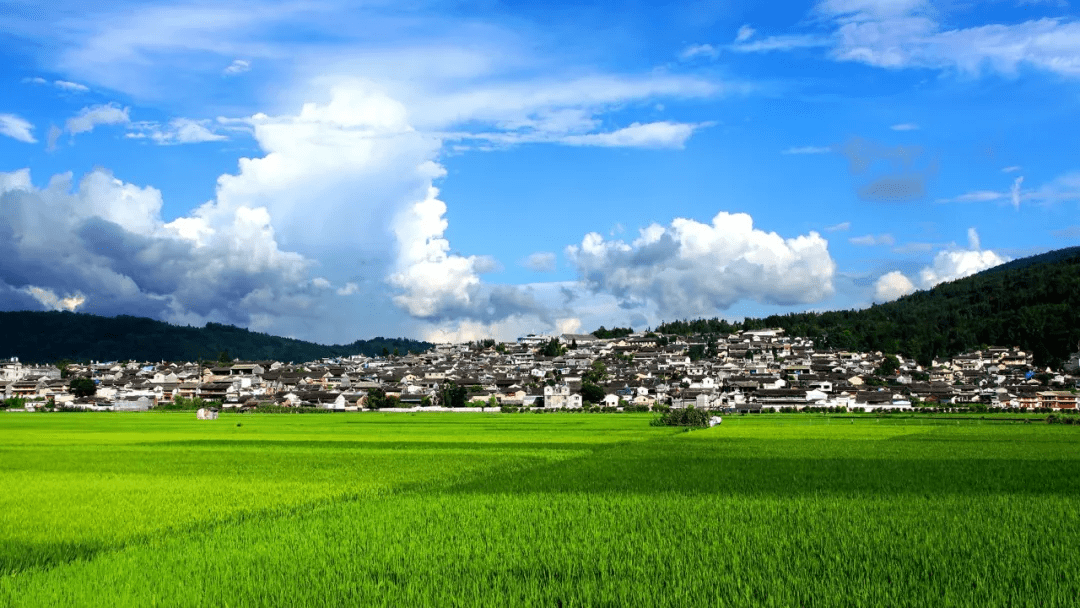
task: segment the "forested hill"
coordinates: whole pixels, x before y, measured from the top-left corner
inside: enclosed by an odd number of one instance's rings
[[[867,351],[882,351],[914,357],[921,363],[985,346],[1016,346],[1033,353],[1036,365],[1058,365],[1076,350],[1080,335],[1080,248],[1070,248],[1014,261],[972,276],[911,294],[895,301],[861,310],[779,315],[733,323],[718,319],[663,323],[656,331],[670,334],[727,333],[740,330],[782,327],[789,335],[810,336],[830,347]]]
[[[361,354],[374,355],[396,351],[400,354],[424,351],[432,347],[429,343],[399,338],[377,338],[330,346],[254,332],[233,326],[211,323],[202,328],[172,325],[147,318],[128,316],[106,317],[65,312],[21,312],[0,312],[0,358],[16,357],[25,362],[52,362],[64,359],[79,361],[100,360],[176,361],[217,360],[223,353],[230,359],[291,361],[296,362]]]

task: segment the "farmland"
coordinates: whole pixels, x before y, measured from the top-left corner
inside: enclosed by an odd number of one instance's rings
[[[197,422],[192,414],[4,414],[0,425],[0,605],[254,605],[524,605],[1066,606],[1080,604],[1080,427],[988,419],[763,416],[729,417],[721,427],[693,432],[648,426],[649,415],[370,414],[309,416],[226,414],[216,421]]]

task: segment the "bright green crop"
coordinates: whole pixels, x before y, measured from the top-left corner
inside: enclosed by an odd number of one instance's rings
[[[697,431],[648,426],[649,415],[408,414],[374,413],[316,416],[224,415],[217,421],[196,421],[193,414],[0,414],[0,605],[235,606],[510,606],[1080,606],[1080,427],[970,418],[895,419],[794,416],[725,417],[723,426]]]

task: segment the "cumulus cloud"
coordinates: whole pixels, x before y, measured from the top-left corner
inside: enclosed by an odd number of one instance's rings
[[[743,24],[738,30],[736,34],[735,41],[738,42],[744,42],[754,36],[756,32],[754,28],[753,28],[747,24]]]
[[[0,134],[4,135],[25,143],[37,143],[32,133],[33,125],[29,122],[15,114],[0,114]]]
[[[344,286],[336,290],[337,295],[343,296],[347,296],[355,294],[359,291],[359,285],[354,282],[346,282]]]
[[[915,286],[909,278],[899,271],[892,271],[880,277],[875,284],[875,301],[880,302],[885,302],[894,300],[900,297],[911,293],[916,290]]]
[[[401,213],[394,219],[393,228],[398,243],[397,270],[386,281],[400,292],[392,300],[413,317],[424,319],[470,318],[488,322],[523,313],[545,314],[529,293],[515,286],[482,284],[479,275],[493,269],[490,258],[483,256],[464,256],[451,253],[449,242],[443,237],[449,222],[445,218],[446,204],[438,199],[438,189],[429,186],[427,197]]]
[[[826,227],[823,231],[830,232],[845,231],[849,230],[851,226],[851,222],[842,222],[837,224]]]
[[[914,291],[916,284],[919,289],[929,289],[941,283],[960,279],[994,267],[1011,260],[991,250],[981,249],[981,242],[977,230],[973,227],[968,229],[968,245],[966,249],[955,247],[938,252],[930,265],[923,268],[918,273],[917,282],[897,271],[890,272],[879,278],[875,285],[875,296],[878,301],[886,301]]]
[[[921,270],[919,274],[920,282],[924,287],[928,288],[943,282],[951,281],[966,277],[1009,261],[1009,259],[989,250],[960,250],[956,251],[941,251],[935,257],[932,265]]]
[[[554,272],[556,269],[556,254],[549,252],[537,252],[532,254],[525,260],[524,265],[531,270],[538,272]]]
[[[828,252],[827,242],[815,232],[789,239],[754,228],[750,215],[721,212],[708,225],[679,217],[666,227],[655,224],[641,230],[639,238],[630,243],[619,240],[606,241],[598,232],[586,235],[581,244],[567,247],[567,256],[575,264],[582,280],[592,291],[613,294],[626,309],[653,305],[666,318],[712,314],[744,299],[784,305],[818,302],[832,294],[835,265]]]
[[[72,135],[89,132],[99,125],[110,125],[125,124],[130,123],[129,108],[122,108],[115,104],[107,104],[87,107],[83,108],[80,112],[66,121],[66,131]]]
[[[0,175],[0,285],[29,294],[44,307],[72,309],[81,305],[86,311],[102,314],[130,313],[183,322],[212,320],[248,324],[255,314],[285,314],[289,302],[302,305],[305,297],[304,278],[309,262],[300,255],[279,250],[265,208],[236,207],[213,223],[201,212],[166,223],[161,216],[162,199],[159,191],[122,182],[103,169],[86,174],[76,186],[70,174],[55,175],[44,189],[32,186],[28,169]]]

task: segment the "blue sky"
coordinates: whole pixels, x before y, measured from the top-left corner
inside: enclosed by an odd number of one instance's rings
[[[591,331],[602,324],[644,328],[671,319],[865,307],[1027,255],[1080,244],[1080,171],[1075,152],[1080,129],[1080,22],[1067,2],[960,2],[837,0],[807,3],[655,3],[351,2],[35,3],[0,1],[0,309],[72,309],[100,314],[136,314],[196,326],[212,320],[328,343],[390,334],[440,340],[513,337],[531,332]]]

